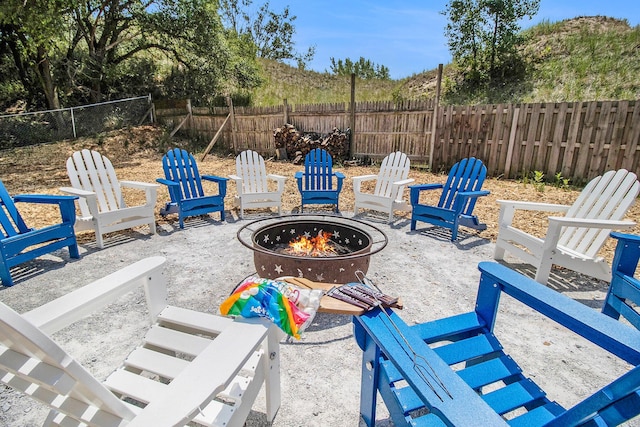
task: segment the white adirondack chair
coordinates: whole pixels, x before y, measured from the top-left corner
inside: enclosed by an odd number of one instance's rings
[[[606,281],[611,280],[611,268],[603,258],[597,255],[612,230],[630,228],[634,226],[635,222],[622,220],[626,213],[633,204],[640,190],[640,185],[634,173],[623,169],[616,171],[610,171],[590,181],[572,206],[518,201],[500,200],[499,229],[494,256],[496,260],[503,260],[506,251],[537,268],[535,280],[546,285],[553,264],[567,268]],[[517,209],[565,213],[563,217],[552,216],[548,218],[549,223],[545,238],[533,236],[511,225]]]
[[[278,328],[264,319],[233,319],[166,305],[167,289],[162,269],[165,261],[163,257],[152,257],[140,261],[22,315],[0,302],[0,381],[53,408],[43,424],[57,426],[180,426],[192,422],[207,426],[242,426],[263,382],[266,386],[268,420],[272,421],[280,404]],[[143,340],[143,345],[132,352],[118,369],[102,383],[52,340],[51,334],[105,307],[137,286],[144,286],[150,315],[153,323]]]
[[[95,230],[97,247],[104,248],[103,234],[147,224],[152,234],[156,233],[154,212],[159,184],[133,181],[119,181],[109,159],[97,152],[84,149],[74,153],[67,161],[66,167],[72,187],[63,187],[59,189],[63,192],[79,196],[80,215],[76,216],[75,231]],[[124,187],[145,191],[146,201],[144,205],[128,207],[125,203],[122,192]]]
[[[376,175],[368,175],[358,176],[353,178],[353,187],[355,199],[354,214],[357,214],[359,209],[369,209],[377,211],[385,212],[389,214],[389,222],[393,221],[395,210],[407,211],[411,211],[411,205],[403,199],[404,191],[404,187],[415,180],[408,178],[410,166],[410,161],[406,154],[398,151],[387,155],[383,160],[379,173]],[[363,189],[362,182],[376,180],[374,191],[369,193]]]
[[[286,177],[273,174],[267,174],[265,164],[263,157],[256,152],[251,150],[247,150],[240,153],[236,158],[236,174],[229,177],[235,181],[237,189],[237,194],[234,199],[234,205],[240,209],[240,218],[243,218],[245,209],[266,208],[277,207],[279,216],[281,214],[282,196],[284,189]],[[274,190],[269,188],[269,181],[274,181],[278,187]]]

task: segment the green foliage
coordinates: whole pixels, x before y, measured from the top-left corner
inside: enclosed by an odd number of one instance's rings
[[[312,103],[350,102],[350,77],[333,75],[328,73],[319,73],[314,71],[296,69],[282,63],[270,60],[260,60],[263,71],[264,84],[252,91],[253,105],[259,106],[282,105],[283,99],[287,99],[288,105]],[[368,80],[356,78],[356,93],[357,101],[376,101],[389,100],[390,95],[398,85],[397,81],[376,79]]]
[[[330,58],[331,64],[331,71],[334,75],[347,76],[354,74],[359,78],[364,79],[376,79],[389,80],[390,76],[389,69],[385,66],[376,64],[369,60],[361,56],[358,61],[354,62],[348,57],[344,61],[340,59],[336,60],[332,57]]]
[[[502,93],[506,82],[510,82],[507,93],[521,91],[520,84],[524,79],[527,70],[526,63],[520,54],[519,48],[524,42],[518,23],[525,17],[531,18],[538,10],[540,0],[450,0],[443,14],[450,20],[445,29],[449,47],[455,64],[460,72],[460,79],[456,79],[448,88],[449,96],[454,99],[462,94],[469,99],[486,98],[488,102],[502,102],[493,94]]]
[[[282,12],[278,13],[270,9],[269,1],[259,6],[255,13],[250,13],[253,0],[220,0],[220,14],[223,21],[232,31],[241,36],[247,35],[256,46],[256,53],[259,58],[271,59],[282,62],[291,61],[295,62],[300,69],[304,69],[307,63],[312,60],[315,54],[315,46],[309,47],[305,53],[296,52],[294,40],[295,30],[294,21],[298,18],[291,14],[287,5]]]
[[[543,172],[539,171],[533,171],[532,176],[532,182],[535,189],[540,192],[544,192],[545,184],[545,183],[544,179],[545,175]]]
[[[9,57],[13,60],[13,72],[7,75],[18,75],[25,90],[31,90],[51,108],[59,108],[58,94],[63,94],[68,104],[99,101],[106,98],[150,92],[163,97],[175,89],[178,96],[186,93],[197,102],[206,103],[217,94],[255,88],[260,83],[258,67],[255,61],[257,49],[250,37],[225,29],[218,14],[217,3],[206,0],[152,0],[148,2],[121,0],[79,2],[60,0],[53,1],[45,0],[10,0],[0,11],[0,54],[3,65]],[[10,81],[3,75],[0,80],[4,93],[10,93]],[[168,77],[168,86],[163,80]]]
[[[535,27],[528,31],[526,35],[537,42],[525,50],[534,66],[531,75],[531,82],[536,88],[535,96],[540,97],[550,102],[567,101],[582,101],[612,99],[637,99],[640,89],[640,57],[637,53],[637,48],[640,44],[640,25],[631,29],[626,21],[603,17],[585,17],[570,21],[562,21],[553,25],[554,32],[549,33],[545,31],[545,25],[541,28]],[[522,100],[531,103],[532,94]]]
[[[561,172],[557,172],[554,176],[554,186],[558,188],[564,189],[568,189],[569,187],[569,179],[562,176]]]
[[[522,176],[522,182],[525,187],[529,184],[532,184],[536,190],[540,192],[544,192],[545,186],[546,185],[545,180],[545,174],[541,171],[534,171],[529,173],[525,172]]]

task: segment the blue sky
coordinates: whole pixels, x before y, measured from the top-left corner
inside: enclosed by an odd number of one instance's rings
[[[396,79],[436,68],[439,63],[447,64],[451,61],[444,34],[446,19],[440,12],[446,9],[447,0],[406,0],[402,1],[346,0],[269,0],[271,10],[280,12],[288,5],[292,14],[297,16],[295,41],[297,50],[304,53],[309,46],[316,46],[315,58],[307,68],[321,72],[330,69],[330,58],[356,60],[361,56],[374,62],[388,67],[392,78]],[[538,14],[531,20],[522,23],[522,27],[526,28],[543,20],[554,22],[579,16],[603,15],[628,20],[631,26],[640,25],[640,0],[541,0]],[[254,5],[265,1],[254,0]]]

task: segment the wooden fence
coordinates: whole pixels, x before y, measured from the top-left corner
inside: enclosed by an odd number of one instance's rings
[[[391,102],[359,102],[351,112],[348,104],[314,104],[260,108],[235,107],[216,144],[235,153],[250,148],[268,156],[275,153],[273,130],[289,122],[302,132],[329,133],[334,127],[344,130],[353,126],[351,152],[358,157],[381,158],[394,151],[402,151],[409,155],[413,164],[429,165],[434,171],[447,170],[459,159],[472,156],[482,159],[487,166],[490,175],[516,178],[534,171],[541,171],[550,179],[558,173],[578,185],[611,169],[627,168],[640,175],[640,101],[617,101],[558,103],[512,104],[435,107],[435,102],[428,100],[398,104]],[[159,121],[171,127],[184,122],[183,130],[211,141],[230,113],[230,108],[190,108],[187,103],[171,107],[156,105],[156,115]]]

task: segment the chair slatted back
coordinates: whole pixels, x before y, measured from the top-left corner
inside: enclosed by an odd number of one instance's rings
[[[196,161],[193,155],[182,149],[174,148],[166,153],[163,157],[163,167],[166,179],[172,181],[180,183],[181,195],[183,200],[199,198],[205,196],[203,189],[201,180]],[[172,194],[172,202],[177,203],[179,200],[173,200]]]
[[[640,191],[640,185],[635,174],[626,170],[622,169],[617,171],[608,171],[604,175],[597,177],[590,181],[580,194],[578,198],[567,212],[566,217],[573,218],[622,220],[628,210],[633,204]],[[609,235],[609,230],[590,227],[564,227],[561,235],[558,244],[569,249],[593,258],[595,257]]]
[[[265,163],[263,157],[256,152],[251,150],[247,150],[240,153],[236,158],[236,174],[242,178],[243,193],[268,193],[268,183]]]
[[[304,166],[305,164],[304,183],[304,190],[333,190],[333,183],[332,158],[330,154],[325,150],[318,148],[310,151],[305,157]]]
[[[120,185],[115,173],[113,166],[109,159],[97,152],[92,150],[84,149],[80,151],[74,152],[72,156],[68,158],[66,165],[68,175],[73,188],[96,192],[98,207],[100,212],[104,212],[115,211],[126,207],[121,191]],[[78,202],[83,216],[91,216],[88,206],[84,198],[80,198]]]
[[[0,302],[0,381],[75,419],[96,426],[96,420],[100,420],[99,425],[117,425],[123,420],[131,420],[134,416],[133,411],[60,347],[46,334],[13,310]]]
[[[10,196],[1,180],[0,183],[0,226],[4,237],[10,237],[30,231],[16,207],[12,197]]]
[[[472,157],[463,159],[456,163],[449,172],[448,179],[444,185],[442,193],[438,203],[438,207],[448,209],[453,209],[458,192],[477,191],[481,190],[482,186],[487,174],[487,170],[481,160]],[[476,202],[478,198],[471,198],[461,212],[463,215],[471,215]]]
[[[408,177],[410,166],[410,161],[406,154],[399,151],[387,155],[383,160],[377,179],[376,185],[374,190],[374,194],[388,198],[397,199],[398,194],[402,194],[404,186],[394,186],[393,183],[399,181],[407,179]]]

